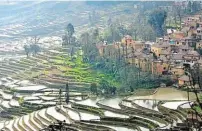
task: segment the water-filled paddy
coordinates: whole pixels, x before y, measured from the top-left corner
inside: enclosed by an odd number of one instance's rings
[[[107,98],[100,101],[98,102],[100,103],[104,105],[105,105],[115,108],[120,109],[119,103],[121,102],[122,98],[118,97],[114,98]]]
[[[39,90],[41,90],[47,88],[46,86],[42,85],[36,85],[34,86],[28,86],[18,87],[14,88],[15,90],[22,91],[34,91],[32,92]]]
[[[177,102],[167,102],[162,105],[163,106],[170,109],[176,109],[181,105],[187,103],[189,101],[179,101]]]
[[[157,89],[157,90],[154,94],[146,96],[132,96],[128,98],[128,100],[143,99],[152,100],[171,101],[184,101],[188,100],[188,96],[186,91],[177,90],[176,88],[172,88],[166,87],[168,88],[161,88]],[[190,93],[190,100],[196,100],[195,94],[194,93]]]
[[[54,105],[59,104],[59,90],[42,85],[35,85],[29,81],[22,81],[15,82],[15,79],[10,79],[4,78],[1,82],[7,85],[12,85],[14,89],[18,91],[18,98],[23,98],[23,100],[27,105],[30,110],[32,105],[36,105],[33,107],[37,109],[39,104],[41,106],[48,105],[53,107],[47,107],[44,109],[39,109],[33,113],[22,118],[16,119],[16,121],[11,121],[6,127],[13,129],[12,125],[16,126],[16,129],[18,129],[18,123],[24,128],[28,130],[29,125],[32,130],[33,126],[29,124],[31,120],[37,127],[42,128],[39,123],[35,120],[36,118],[46,125],[50,124],[53,120],[64,120],[68,123],[72,123],[72,121],[78,121],[82,120],[93,121],[98,121],[104,126],[102,117],[120,118],[120,121],[124,119],[129,120],[131,116],[135,116],[140,123],[134,122],[140,130],[144,131],[148,131],[149,129],[155,127],[145,127],[141,125],[141,122],[146,123],[144,121],[154,123],[161,127],[166,125],[158,121],[162,118],[154,119],[153,118],[143,114],[139,115],[139,111],[144,111],[146,109],[154,111],[161,113],[158,109],[158,105],[159,101],[164,101],[162,107],[169,109],[177,110],[180,105],[187,107],[188,104],[183,104],[187,102],[187,92],[178,90],[173,88],[160,88],[153,94],[144,96],[132,95],[128,97],[120,97],[118,96],[109,98],[99,97],[91,97],[86,92],[83,98],[82,92],[70,92],[70,101],[69,105],[64,105],[70,108],[62,107],[62,111],[66,112],[66,115],[62,114],[62,112],[58,111]],[[5,91],[1,90],[0,94],[2,95],[2,106],[6,108],[12,108],[16,107],[18,108],[21,106],[17,98],[13,99],[13,94]],[[136,129],[120,126],[108,125],[109,123],[105,127],[110,127],[118,131],[133,131]],[[72,103],[80,104],[84,106],[82,109],[71,108]],[[61,92],[61,98],[64,102],[65,92]],[[194,94],[190,93],[190,97],[193,101],[195,99]],[[42,93],[34,93],[39,90],[44,92]],[[26,124],[28,127],[23,125],[23,119]],[[107,122],[115,122],[112,120],[107,120]],[[170,123],[168,123],[166,128],[170,127]],[[99,103],[100,104],[105,106],[104,107],[100,107]],[[177,120],[179,122],[181,121],[178,117]],[[121,104],[125,106],[125,108],[122,107]],[[26,92],[21,94],[21,91]],[[128,110],[127,107],[131,107]],[[109,106],[110,110],[107,109]],[[129,110],[131,109],[134,111]],[[57,107],[60,108],[60,106]]]
[[[134,103],[143,107],[154,110],[158,111],[157,105],[159,101],[155,100],[133,100]]]

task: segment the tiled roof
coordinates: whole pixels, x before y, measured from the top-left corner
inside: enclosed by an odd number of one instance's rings
[[[199,62],[197,63],[202,64],[202,60],[201,59],[197,61]]]
[[[171,38],[168,36],[164,36],[164,40],[169,40]]]
[[[145,44],[145,42],[141,41],[134,41],[134,43],[135,45],[140,44]]]
[[[193,51],[190,51],[186,54],[189,55],[200,56],[200,55],[197,51],[191,50]]]
[[[172,60],[183,60],[183,55],[185,54],[177,53],[176,54],[172,54],[171,57]]]
[[[179,47],[178,45],[179,49],[187,49],[188,51],[189,47],[188,45],[179,45]]]
[[[202,27],[198,27],[197,30],[202,30]]]
[[[176,39],[181,39],[185,37],[185,36],[184,32],[178,31],[174,33],[173,34],[171,37],[171,38]]]
[[[168,58],[164,56],[160,56],[160,60],[164,61],[165,62],[169,61],[168,60]]]
[[[169,47],[170,45],[168,43],[164,43],[160,44],[161,43],[156,43],[151,46],[153,47],[161,48],[165,47]]]
[[[160,54],[167,55],[171,54],[172,53],[168,50],[162,50]]]
[[[184,67],[180,65],[172,67],[178,69],[183,69]]]
[[[182,38],[186,40],[188,39],[192,39],[192,37],[191,36],[187,36],[187,37]]]
[[[183,27],[181,31],[187,33],[185,32],[189,31],[190,28],[188,27]]]

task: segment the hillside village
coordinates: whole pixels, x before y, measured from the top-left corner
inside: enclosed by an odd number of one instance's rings
[[[119,42],[114,42],[113,44],[109,44],[106,42],[102,42],[97,44],[98,49],[101,56],[107,50],[113,50],[113,48],[119,49],[120,53],[126,58],[129,64],[134,64],[143,71],[148,71],[153,73],[151,74],[164,75],[170,75],[173,79],[178,80],[178,86],[184,86],[190,83],[190,79],[188,75],[186,75],[186,69],[192,68],[195,65],[199,64],[202,70],[202,58],[200,54],[202,45],[202,19],[201,15],[196,15],[189,17],[185,18],[181,24],[181,30],[167,29],[167,35],[156,39],[156,42],[135,41],[131,36],[127,35]]]

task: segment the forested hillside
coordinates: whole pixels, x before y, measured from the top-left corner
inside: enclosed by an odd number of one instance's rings
[[[70,2],[72,1],[64,2],[13,2],[9,2],[0,4],[0,11],[2,12],[0,15],[0,22],[1,20],[0,27],[1,39],[7,39],[16,38],[20,39],[23,37],[37,35],[43,36],[44,35],[61,35],[65,27],[68,23],[72,23],[75,27],[76,31],[76,34],[80,34],[85,31],[95,27],[102,29],[106,28],[110,22],[122,23],[121,24],[129,27],[131,23],[137,23],[135,22],[139,16],[142,16],[143,10],[150,10],[155,8],[161,5],[167,5],[171,2],[156,2],[158,3],[152,2]]]

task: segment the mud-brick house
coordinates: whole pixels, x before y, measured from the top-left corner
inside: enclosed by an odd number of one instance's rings
[[[196,39],[198,40],[202,40],[202,27],[198,27],[196,31]]]
[[[185,71],[184,67],[179,65],[180,66],[177,66],[171,67],[170,72],[171,70],[172,75],[174,75],[178,77],[183,75],[185,72]]]
[[[163,60],[167,60],[170,59],[171,52],[171,48],[167,48],[169,49],[164,50],[163,49],[159,55],[159,58]]]
[[[153,55],[151,54],[145,54],[142,50],[138,50],[134,52],[132,52],[134,53],[130,52],[127,59],[129,64],[133,64],[134,65],[138,68],[139,68],[143,71],[151,71],[151,66],[153,58]]]
[[[178,77],[178,82],[179,86],[184,86],[191,85],[191,78],[190,77],[186,75],[182,75],[179,79]]]
[[[121,42],[123,45],[128,47],[129,48],[133,48],[134,50],[143,49],[147,47],[147,46],[144,41],[137,41],[133,40],[133,38],[131,36],[127,35],[123,38],[122,38]]]
[[[202,21],[201,20],[199,22],[197,22],[197,27],[202,27]],[[201,19],[201,18],[200,18]]]
[[[201,40],[197,42],[196,45],[196,49],[202,49],[202,40]]]
[[[182,27],[181,31],[185,33],[186,37],[188,34],[189,29],[190,31],[190,27],[185,25],[184,23],[182,26]]]
[[[198,52],[193,50],[191,52],[190,50],[187,54],[183,55],[183,61],[184,59],[183,65],[187,67],[191,67],[196,63],[197,63],[199,59],[200,61],[200,56]]]
[[[167,50],[170,46],[168,43],[164,42],[162,43],[156,43],[151,46],[151,50],[158,58],[163,50]]]
[[[120,43],[118,43],[108,44],[106,41],[102,42],[102,41],[98,43],[97,42],[96,46],[98,50],[100,55],[103,56],[104,54],[113,53],[117,48],[118,50],[118,46],[120,46]]]
[[[197,26],[197,22],[200,22],[200,17],[198,16],[194,16],[190,17],[186,17],[188,18],[183,22],[188,26],[191,26],[196,27]]]
[[[127,35],[123,37],[121,41],[121,43],[122,43],[128,46],[132,46],[134,42],[133,38],[129,35]]]
[[[202,58],[199,59],[201,60],[198,60],[199,68],[201,72],[202,70]]]
[[[175,65],[179,65],[184,62],[183,55],[184,57],[185,53],[172,53],[170,57],[170,62],[174,64]]]
[[[102,42],[102,41],[98,43],[97,42],[96,46],[98,50],[100,55],[103,56],[105,49],[107,46],[107,42]]]
[[[164,42],[164,38],[159,37],[161,38],[156,38],[156,43],[162,44]]]
[[[194,39],[198,38],[197,37],[197,31],[195,27],[191,26],[190,28],[189,26],[189,29],[187,33],[187,38]]]
[[[142,71],[145,71],[150,72],[152,69],[152,63],[153,57],[154,56],[150,55],[142,54],[144,55],[140,55],[142,56],[138,58],[139,62],[139,66]]]
[[[180,39],[177,44],[178,46],[183,45],[187,45],[186,42],[185,38],[187,37]]]
[[[187,45],[191,47],[195,47],[196,42],[196,38],[193,38],[197,36],[188,36],[184,38],[185,41],[185,45]]]
[[[140,51],[142,50],[135,50],[137,51],[134,50],[129,52],[128,51],[128,55],[127,59],[129,64],[133,64],[139,68],[140,68],[140,62],[139,58],[144,54]]]
[[[181,31],[177,31],[175,32],[172,34],[171,34],[169,38],[171,39],[169,39],[169,43],[172,47],[173,46],[185,45],[186,44],[185,37],[186,37],[186,33],[185,33]]]
[[[192,50],[194,49],[192,48],[187,45],[181,45],[179,46],[178,47],[178,52],[183,53],[187,53]]]
[[[154,60],[152,63],[152,74],[156,74],[161,75],[165,73],[163,72],[167,72],[169,67],[169,63],[165,61],[159,60]]]
[[[174,39],[180,39],[184,38],[186,34],[184,32],[180,31],[178,31],[174,32],[172,35],[171,33],[171,38]]]
[[[147,43],[146,45],[144,41],[134,41],[133,45],[132,45],[135,50],[141,49],[141,50],[148,47]]]

